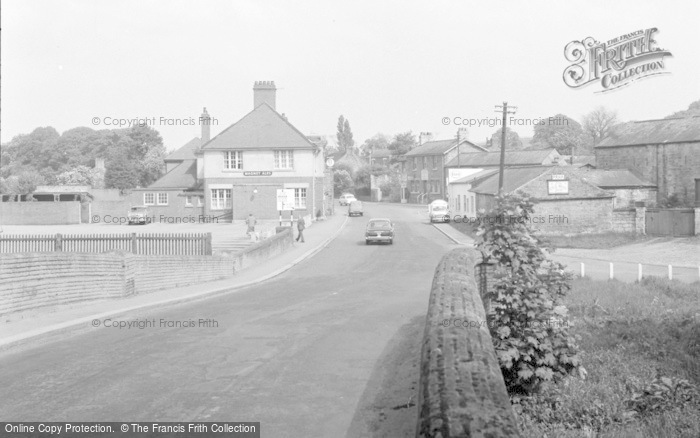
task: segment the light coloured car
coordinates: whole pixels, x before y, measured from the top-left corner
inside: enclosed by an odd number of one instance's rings
[[[429,204],[428,209],[429,216],[430,222],[449,222],[450,218],[449,205],[446,201],[442,200],[435,200]]]
[[[146,206],[133,206],[128,213],[127,217],[129,225],[136,224],[145,225],[151,222],[148,209]]]
[[[365,233],[365,240],[367,245],[373,242],[384,242],[392,244],[395,237],[394,226],[391,220],[387,218],[373,218],[368,222]]]
[[[356,200],[357,201],[354,201],[350,202],[348,209],[348,216],[363,216],[363,206],[361,202]]]
[[[346,206],[350,204],[351,202],[356,201],[355,195],[348,193],[344,194],[342,194],[339,199],[340,205],[342,206]]]

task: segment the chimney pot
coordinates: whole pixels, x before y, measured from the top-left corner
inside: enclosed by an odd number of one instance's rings
[[[276,89],[274,81],[256,81],[253,88],[254,92],[254,109],[266,102],[272,109],[276,111]]]

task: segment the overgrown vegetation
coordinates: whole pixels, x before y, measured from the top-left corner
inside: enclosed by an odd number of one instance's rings
[[[545,384],[537,395],[512,398],[525,437],[700,437],[700,399],[698,392],[700,381],[700,284],[687,284],[651,277],[639,283],[622,283],[615,281],[593,281],[578,278],[564,301],[569,310],[572,326],[571,331],[579,340],[581,361],[586,364],[588,374],[585,380],[570,378],[557,385]]]
[[[533,213],[533,204],[525,195],[509,194],[497,197],[494,209],[486,215],[481,215],[477,234],[479,238],[477,246],[486,261],[495,263],[496,273],[493,287],[484,297],[490,301],[491,312],[487,316],[494,345],[508,391],[512,394],[530,395],[537,392],[544,382],[558,382],[571,373],[585,371],[581,366],[574,338],[569,335],[567,309],[563,304],[563,299],[570,288],[571,274],[566,272],[561,264],[549,260],[539,241],[533,237],[529,229],[530,217]]]

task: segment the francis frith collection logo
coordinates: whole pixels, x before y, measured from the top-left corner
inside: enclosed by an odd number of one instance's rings
[[[591,37],[586,38],[581,41],[573,41],[566,45],[564,52],[567,60],[572,63],[564,70],[563,79],[566,85],[572,88],[579,88],[599,81],[603,89],[597,92],[607,92],[626,86],[641,78],[670,73],[665,70],[664,56],[672,57],[671,52],[658,47],[654,38],[657,28],[649,28],[622,35],[605,42],[600,42]]]

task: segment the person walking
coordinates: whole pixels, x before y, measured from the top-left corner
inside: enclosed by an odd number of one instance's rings
[[[300,239],[303,244],[305,242],[303,234],[303,232],[305,228],[305,221],[303,217],[304,216],[299,215],[299,218],[297,222],[298,236],[296,240],[298,242]]]
[[[247,235],[251,237],[255,236],[255,226],[257,222],[256,218],[254,217],[252,213],[248,213],[250,214],[246,220],[247,228]]]

